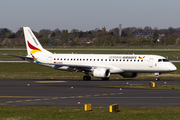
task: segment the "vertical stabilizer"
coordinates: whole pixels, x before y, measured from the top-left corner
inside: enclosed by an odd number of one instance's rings
[[[26,45],[28,56],[32,56],[30,55],[33,54],[37,52],[40,52],[44,54],[52,54],[52,53],[44,49],[39,42],[29,27],[23,27],[25,39]]]

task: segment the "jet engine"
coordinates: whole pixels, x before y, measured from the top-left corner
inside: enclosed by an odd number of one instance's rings
[[[137,77],[138,73],[121,73],[120,75],[125,78],[132,78]]]
[[[99,78],[109,78],[110,74],[110,70],[106,68],[96,68],[98,69],[94,69],[91,73],[92,76]]]

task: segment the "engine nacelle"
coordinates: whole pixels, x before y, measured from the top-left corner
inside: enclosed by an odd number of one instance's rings
[[[110,74],[110,70],[106,68],[96,68],[98,69],[93,69],[95,70],[91,72],[91,75],[98,78],[109,78]]]
[[[132,78],[137,77],[138,73],[121,73],[120,75],[125,78]]]

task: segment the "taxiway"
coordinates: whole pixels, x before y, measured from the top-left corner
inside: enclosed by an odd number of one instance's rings
[[[176,106],[180,106],[180,90],[169,90],[147,89],[123,89],[118,88],[100,87],[100,85],[124,85],[128,83],[132,85],[144,85],[149,84],[150,79],[142,80],[135,79],[131,80],[111,80],[107,81],[95,80],[90,81],[74,80],[60,79],[62,80],[53,80],[25,79],[0,79],[0,105],[7,106],[82,106],[87,103],[91,103],[92,106],[107,106],[117,103],[121,106]],[[164,84],[165,81],[167,85],[168,84],[180,84],[180,80],[175,79],[169,80],[170,79],[166,79],[159,81],[155,81],[157,86],[159,84]]]

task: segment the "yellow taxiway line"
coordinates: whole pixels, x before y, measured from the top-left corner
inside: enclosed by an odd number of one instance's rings
[[[68,81],[35,81],[35,83],[63,83]]]

